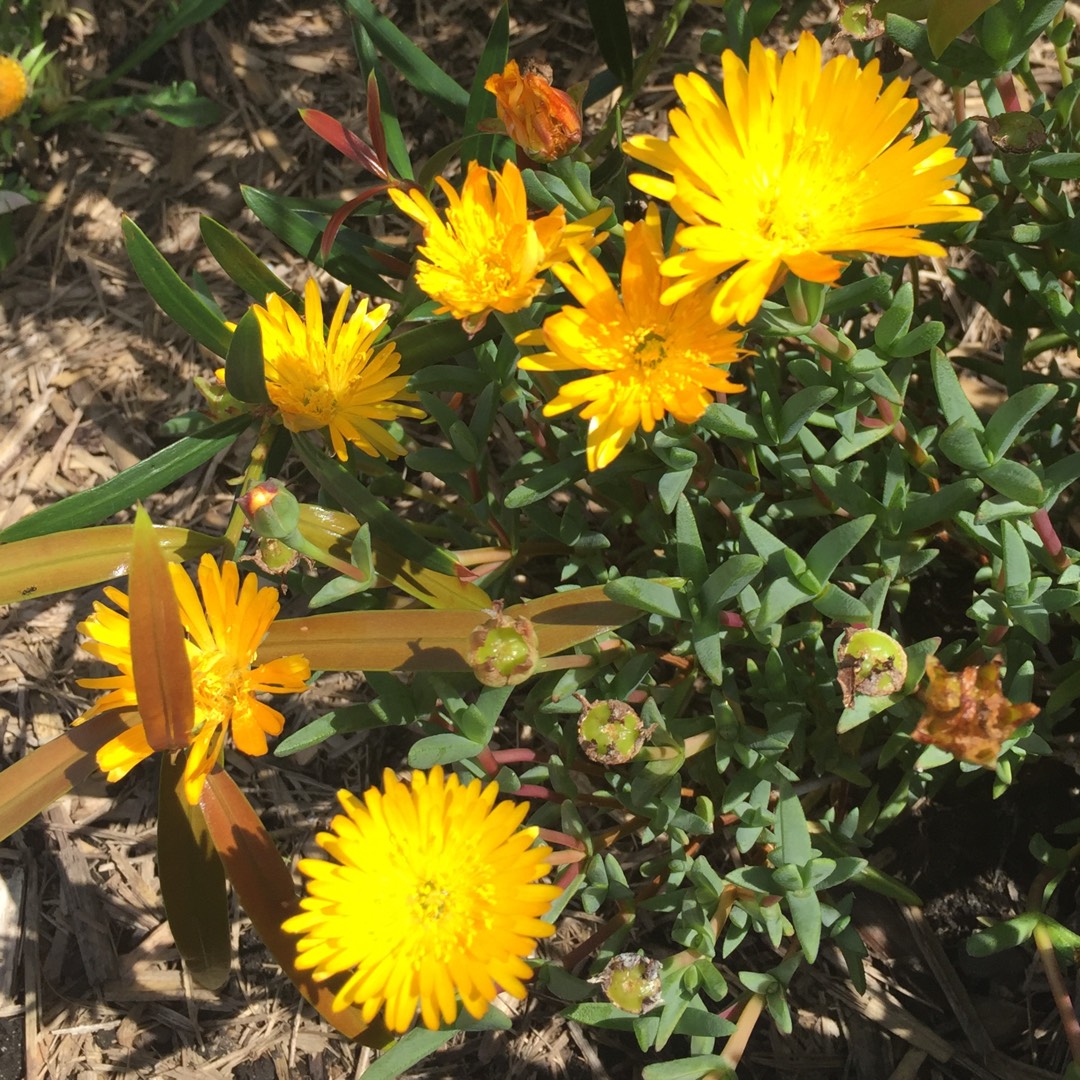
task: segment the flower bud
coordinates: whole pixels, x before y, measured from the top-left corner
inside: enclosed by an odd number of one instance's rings
[[[661,1005],[661,967],[658,961],[640,954],[624,953],[612,958],[601,972],[588,981],[599,983],[605,995],[612,1004],[629,1013],[639,1015]]]
[[[631,761],[640,750],[645,740],[655,729],[655,725],[645,726],[636,712],[621,700],[604,700],[592,703],[581,695],[577,695],[582,707],[578,728],[578,740],[583,752],[590,760],[607,765],[620,765]]]
[[[281,481],[270,479],[256,485],[237,501],[248,518],[253,531],[259,536],[280,539],[290,536],[298,527],[300,510],[298,501],[283,485]]]
[[[529,61],[522,75],[516,61],[510,60],[502,73],[489,76],[484,87],[495,95],[497,116],[514,142],[532,159],[549,163],[572,152],[582,140],[582,126],[580,107],[569,94],[551,86],[551,68]]]
[[[468,662],[482,685],[494,687],[513,686],[525,681],[535,671],[539,659],[538,642],[532,622],[522,616],[512,617],[504,614],[499,603],[490,611],[488,619],[473,629],[469,638]]]

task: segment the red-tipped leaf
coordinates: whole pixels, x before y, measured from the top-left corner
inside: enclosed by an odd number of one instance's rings
[[[301,119],[314,132],[348,158],[360,164],[382,179],[389,179],[389,173],[382,165],[375,151],[356,135],[347,129],[338,121],[324,112],[312,109],[302,109],[300,113]]]

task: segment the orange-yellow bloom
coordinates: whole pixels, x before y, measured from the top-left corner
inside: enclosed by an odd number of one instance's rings
[[[312,969],[317,982],[346,971],[352,972],[335,996],[334,1009],[359,1004],[367,1023],[383,1008],[388,1029],[403,1033],[413,1024],[417,1010],[428,1029],[456,1020],[459,999],[471,1016],[480,1018],[501,989],[523,1000],[532,970],[525,961],[539,939],[554,934],[554,926],[541,920],[562,890],[538,881],[550,871],[548,847],[535,844],[538,828],[520,828],[528,805],[496,800],[499,788],[475,778],[466,786],[437,766],[429,773],[414,771],[407,785],[384,769],[382,791],[373,786],[360,799],[345,790],[338,793],[344,811],[317,840],[331,859],[302,859],[299,870],[308,878],[301,914],[285,921],[284,930],[304,935],[298,943],[298,969]]]
[[[423,411],[405,403],[417,396],[405,390],[409,377],[396,374],[401,360],[393,342],[377,344],[390,309],[385,304],[368,311],[368,298],[363,298],[347,322],[344,315],[350,299],[348,289],[341,295],[328,331],[324,333],[323,310],[317,286],[310,278],[305,287],[305,317],[301,317],[281,296],[269,294],[265,307],[253,305],[261,332],[267,393],[280,411],[283,423],[291,432],[327,428],[335,455],[344,462],[349,441],[371,456],[398,457],[406,450],[382,425],[400,417],[424,417]]]
[[[724,101],[699,74],[677,75],[674,84],[684,106],[670,112],[671,139],[637,136],[628,141],[627,153],[671,178],[633,173],[630,182],[649,195],[668,201],[684,223],[675,238],[684,250],[666,259],[661,272],[675,281],[663,293],[667,304],[702,288],[711,291],[715,321],[747,323],[789,270],[805,280],[826,283],[838,279],[846,258],[861,252],[889,256],[944,255],[943,247],[920,236],[917,225],[977,220],[981,215],[955,187],[955,175],[964,164],[941,134],[919,142],[901,133],[916,112],[918,101],[904,96],[908,82],[897,78],[884,88],[876,59],[863,68],[851,57],[836,57],[822,67],[820,45],[812,35],[804,33],[796,49],[783,58],[753,41],[748,69],[731,50],[722,54]],[[717,276],[731,273],[717,286]]]
[[[256,693],[297,693],[305,690],[311,667],[302,655],[291,655],[253,667],[257,650],[279,609],[277,592],[273,587],[258,588],[256,574],[247,574],[241,585],[236,563],[227,562],[220,568],[211,555],[204,554],[197,569],[202,601],[182,565],[168,565],[184,626],[194,694],[194,722],[184,770],[184,788],[188,802],[197,803],[205,778],[216,763],[230,728],[237,750],[255,756],[267,753],[267,737],[280,734],[285,720],[279,712],[255,698]],[[78,680],[81,686],[106,691],[76,723],[109,709],[138,707],[131,657],[131,632],[127,594],[108,586],[104,591],[118,610],[95,601],[93,614],[77,628],[91,639],[83,645],[86,651],[120,670],[118,675]],[[153,752],[140,723],[104,745],[97,753],[97,763],[112,782],[119,779]]]
[[[422,225],[424,237],[416,272],[417,286],[442,305],[436,313],[450,312],[470,334],[479,331],[493,311],[509,314],[530,305],[544,286],[543,272],[567,258],[570,242],[590,246],[600,243],[607,234],[593,235],[594,227],[610,216],[606,208],[570,224],[561,205],[543,216],[530,219],[523,179],[517,165],[507,160],[500,174],[471,161],[460,195],[441,177],[436,178],[449,202],[444,219],[418,189],[388,192],[398,208]]]
[[[7,56],[0,56],[0,120],[5,120],[19,111],[25,101],[28,91],[28,80],[22,65],[14,58]]]
[[[550,417],[583,405],[582,418],[588,420],[587,459],[589,470],[606,467],[618,456],[640,426],[648,433],[668,413],[686,424],[698,420],[713,398],[713,392],[739,392],[743,387],[731,381],[723,366],[737,360],[739,334],[719,327],[710,319],[709,300],[703,293],[691,294],[668,306],[660,302],[664,286],[660,271],[664,253],[659,210],[651,204],[643,222],[626,225],[626,248],[621,277],[621,299],[599,261],[579,248],[573,252],[577,269],[564,265],[553,271],[582,306],[567,306],[545,320],[542,329],[519,336],[519,344],[545,344],[550,351],[523,358],[518,365],[525,370],[559,372],[584,368],[595,373],[562,386],[557,397],[543,408]]]
[[[528,156],[538,161],[549,162],[564,156],[576,148],[581,141],[582,127],[580,106],[568,94],[551,86],[551,69],[529,62],[523,75],[516,61],[510,60],[502,73],[490,75],[484,87],[496,97],[496,112],[507,133]]]

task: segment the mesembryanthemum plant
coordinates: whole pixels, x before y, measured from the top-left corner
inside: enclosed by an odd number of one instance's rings
[[[199,812],[160,839],[204,852],[207,882],[219,857],[250,917],[292,980],[338,1030],[381,1047],[416,1020],[451,1037],[462,1003],[474,1026],[502,1025],[497,993],[524,994],[527,973],[579,1023],[633,1032],[646,1060],[678,1036],[684,1059],[645,1067],[647,1078],[731,1076],[760,1017],[791,1029],[786,989],[799,968],[835,948],[861,989],[863,945],[851,922],[851,882],[914,903],[910,889],[869,865],[878,837],[909,805],[962,773],[992,767],[996,792],[1047,742],[1080,693],[1080,653],[1068,631],[1080,603],[1080,572],[1060,533],[1080,464],[1071,442],[1078,393],[1051,353],[1080,339],[1071,285],[1080,260],[1068,185],[1080,176],[1068,23],[1058,5],[1003,0],[969,22],[968,40],[948,40],[938,2],[925,25],[889,13],[884,38],[955,87],[977,82],[998,135],[1017,110],[1016,79],[1033,95],[1022,152],[990,151],[974,119],[933,133],[905,76],[880,70],[873,40],[829,43],[854,55],[822,56],[830,25],[774,49],[760,43],[776,4],[725,5],[697,73],[677,77],[670,136],[621,137],[619,123],[663,53],[629,54],[622,9],[591,7],[606,64],[623,87],[617,105],[576,150],[570,96],[525,85],[506,53],[503,10],[467,93],[361,0],[346,1],[365,34],[458,130],[459,180],[449,177],[450,149],[414,170],[376,62],[369,79],[370,146],[330,117],[309,111],[306,122],[380,181],[326,219],[268,191],[244,190],[252,212],[305,256],[317,249],[328,276],[387,303],[345,319],[342,294],[324,347],[320,295],[309,281],[302,300],[217,222],[203,222],[210,251],[253,301],[235,325],[193,293],[130,220],[124,228],[136,270],[160,304],[223,362],[226,391],[206,385],[213,418],[189,418],[192,432],[101,492],[74,495],[0,535],[0,575],[11,599],[30,543],[52,589],[87,585],[124,572],[132,530],[89,527],[208,459],[250,427],[258,431],[233,518],[221,538],[137,526],[133,540],[144,580],[167,580],[163,553],[220,547],[226,561],[248,548],[308,609],[260,628],[249,661],[364,673],[364,698],[284,735],[278,756],[387,724],[409,725],[411,780],[353,796],[321,842],[335,861],[304,861],[309,897],[303,901],[220,755],[199,763]],[[141,603],[147,647],[132,654],[134,697],[89,719],[68,753],[84,772],[117,727],[141,723],[179,785],[191,757],[191,719],[169,709],[199,673],[190,603],[179,613]],[[923,259],[937,266],[1010,332],[1001,356],[951,355],[962,335]],[[175,936],[196,977],[210,985],[228,970],[228,941],[207,940],[197,917]],[[414,269],[346,218],[375,199],[411,233]],[[33,813],[34,756],[0,776],[0,820],[11,830]],[[1065,947],[1070,934],[1037,907],[1007,933],[979,939],[985,951],[1029,935]],[[601,917],[594,934],[571,950],[533,946],[573,908]],[[1060,50],[1061,84],[1048,92],[1032,82],[1024,57],[1042,33]],[[997,409],[981,413],[964,390],[963,368],[1003,386]],[[415,1033],[386,1052],[384,1076],[415,1061]],[[224,885],[208,885],[197,911],[209,926],[225,901]],[[521,811],[489,809],[498,792],[532,808],[521,832]],[[659,201],[631,216],[630,184]],[[266,476],[266,461],[287,462],[288,483]],[[379,895],[394,897],[395,916],[379,923]],[[945,561],[967,575],[940,585]],[[935,582],[949,609],[924,599]],[[683,3],[657,39],[673,34]]]

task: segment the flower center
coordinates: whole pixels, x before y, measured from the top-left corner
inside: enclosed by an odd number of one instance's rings
[[[195,694],[195,713],[193,734],[197,734],[208,723],[215,726],[230,722],[236,701],[246,692],[245,671],[239,668],[233,658],[222,652],[204,652],[197,657],[193,665],[192,675]]]
[[[307,416],[317,420],[324,424],[330,424],[337,411],[337,403],[336,396],[328,386],[312,386],[304,389],[302,411]]]
[[[637,328],[633,335],[632,352],[640,372],[647,374],[665,363],[667,359],[666,339],[664,335],[650,328]]]

